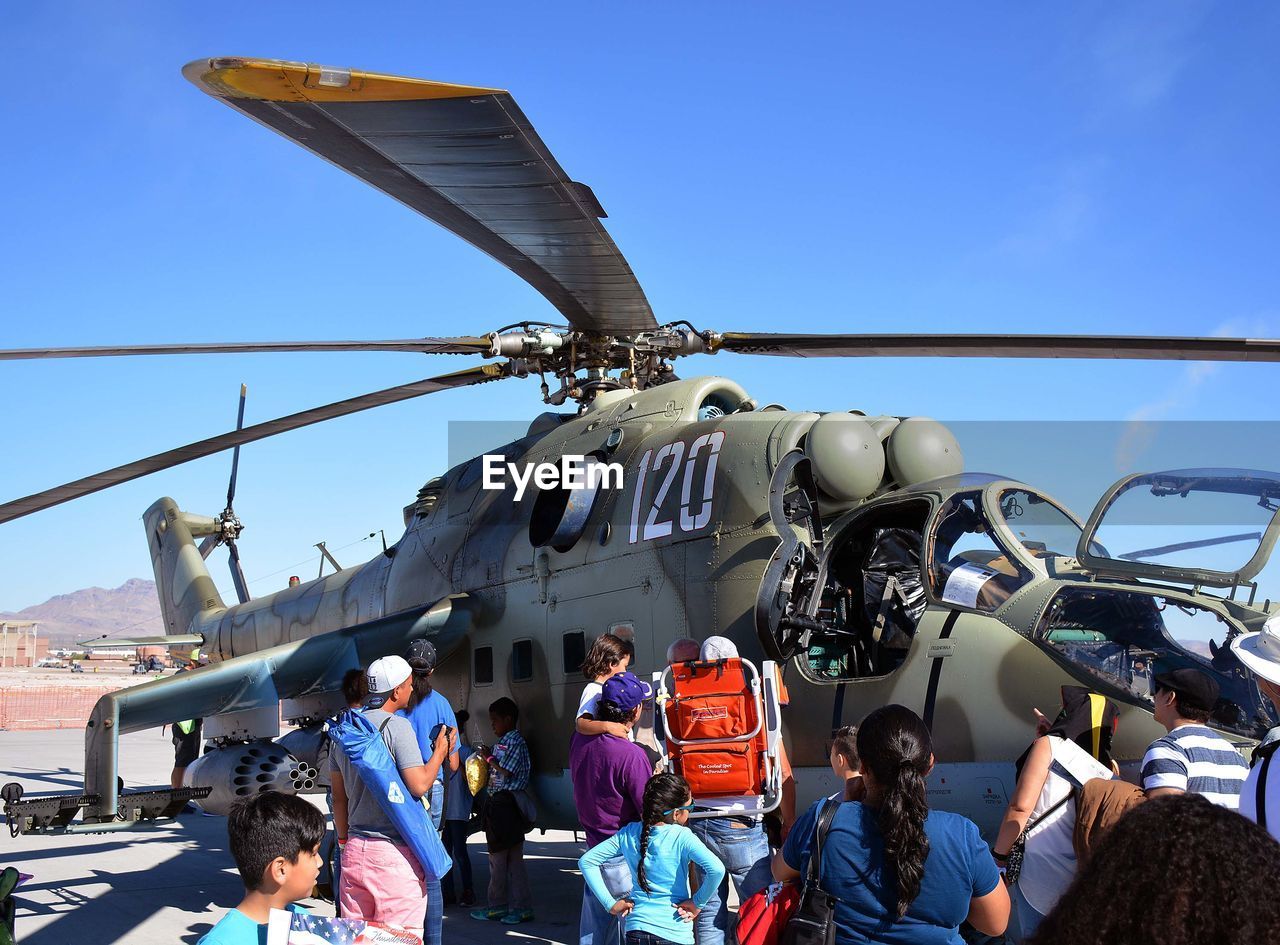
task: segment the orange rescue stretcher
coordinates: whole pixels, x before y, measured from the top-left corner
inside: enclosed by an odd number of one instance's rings
[[[781,773],[778,762],[778,748],[781,736],[776,664],[765,660],[759,668],[743,658],[680,662],[653,676],[656,698],[655,733],[666,770],[681,776],[689,783],[696,807],[690,817],[751,816],[773,811],[781,801]]]

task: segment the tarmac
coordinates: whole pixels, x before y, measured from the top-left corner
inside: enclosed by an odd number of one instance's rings
[[[18,945],[155,945],[177,943],[192,945],[241,899],[243,890],[228,849],[225,818],[196,814],[150,828],[98,834],[0,836],[0,866],[13,866],[34,876],[15,891]],[[451,945],[539,942],[576,945],[582,885],[575,863],[584,845],[568,831],[533,832],[526,843],[526,856],[537,920],[514,927],[469,919],[469,909],[454,906],[445,909],[443,940]],[[82,791],[84,735],[78,730],[53,731],[0,731],[0,783],[19,781],[29,795]],[[127,790],[167,785],[173,757],[169,733],[156,730],[121,737],[121,773]],[[483,899],[488,867],[482,835],[474,835],[469,843],[477,894]],[[301,903],[318,914],[333,915],[333,905],[316,900]],[[308,796],[324,809],[323,794]]]

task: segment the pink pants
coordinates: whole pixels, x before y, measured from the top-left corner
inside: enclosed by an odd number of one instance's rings
[[[343,917],[378,921],[409,930],[422,937],[427,900],[424,873],[414,855],[407,847],[385,840],[351,836],[343,848],[339,897]]]

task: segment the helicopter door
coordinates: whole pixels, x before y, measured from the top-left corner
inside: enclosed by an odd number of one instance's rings
[[[766,653],[779,662],[784,662],[807,647],[810,634],[818,625],[814,617],[821,588],[820,567],[823,543],[823,530],[817,502],[817,489],[808,459],[802,449],[794,449],[782,457],[772,474],[769,491],[769,516],[781,540],[764,573],[756,605],[757,634]]]
[[[1077,545],[1077,560],[1093,573],[1197,586],[1232,587],[1250,583],[1267,562],[1280,530],[1276,514],[1280,509],[1280,474],[1253,469],[1181,469],[1128,476],[1114,484],[1104,495],[1090,516]]]

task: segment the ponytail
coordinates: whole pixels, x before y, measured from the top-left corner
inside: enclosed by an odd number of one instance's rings
[[[645,861],[651,828],[655,825],[664,822],[667,812],[686,803],[691,795],[687,782],[678,775],[663,773],[653,777],[647,782],[643,797],[643,806],[639,847],[639,860],[637,868],[637,882],[647,895],[651,892],[645,872]]]
[[[929,850],[929,842],[924,828],[928,810],[925,781],[932,759],[931,739],[927,728],[916,714],[903,706],[888,705],[874,711],[862,722],[857,735],[857,747],[865,770],[869,770],[883,793],[878,812],[878,825],[883,839],[886,862],[896,876],[898,891],[895,916],[901,919],[919,894]]]

